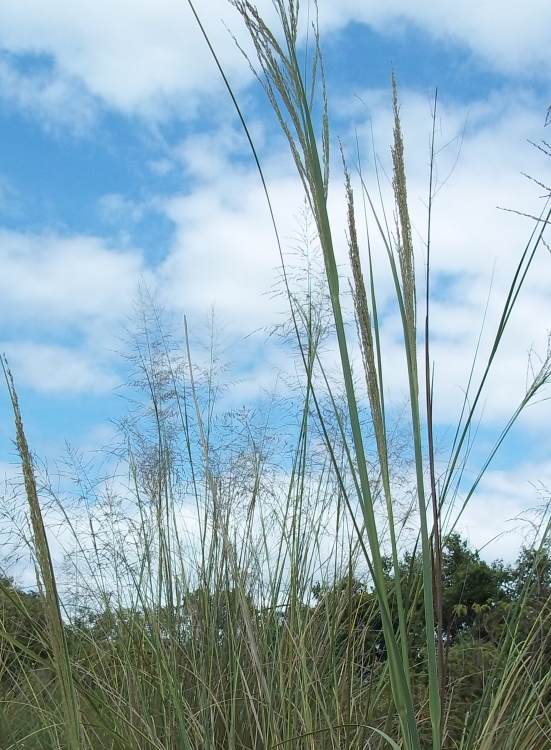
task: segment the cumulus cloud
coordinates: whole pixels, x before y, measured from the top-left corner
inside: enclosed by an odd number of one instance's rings
[[[525,135],[537,141],[542,134],[541,123],[530,101],[511,92],[466,106],[443,102],[439,111],[439,147],[453,142],[438,155],[439,180],[444,181],[434,203],[432,265],[434,286],[432,355],[436,363],[436,417],[443,423],[455,419],[460,410],[489,294],[491,299],[483,334],[480,364],[488,353],[514,268],[532,228],[529,220],[497,209],[497,205],[534,212],[541,191],[519,174],[525,170],[537,176],[547,165],[544,157],[525,141]],[[164,259],[150,278],[170,304],[198,320],[214,303],[234,335],[244,337],[253,330],[274,324],[286,303],[270,297],[280,260],[268,210],[254,166],[234,160],[244,145],[231,129],[223,128],[206,135],[193,135],[183,140],[177,155],[190,181],[186,192],[155,200],[155,205],[174,225],[173,238]],[[144,265],[142,254],[134,249],[116,250],[97,237],[61,237],[55,234],[36,235],[4,231],[0,235],[0,261],[5,272],[0,279],[0,307],[6,315],[58,332],[69,326],[86,332],[88,338],[111,328],[129,312]],[[551,312],[545,281],[550,257],[542,251],[514,313],[485,408],[485,418],[500,424],[522,397],[526,387],[528,352],[532,346],[543,357]],[[431,111],[425,98],[405,91],[401,96],[410,200],[418,249],[418,271],[422,284]],[[258,127],[259,138],[265,147],[264,164],[284,246],[290,262],[302,193],[285,147],[280,140],[267,146]],[[355,119],[368,182],[375,189],[370,159],[371,127],[386,171],[392,126],[387,92],[367,91],[361,95],[369,110],[351,100],[338,102],[339,112]],[[389,307],[392,291],[383,248],[378,246],[375,259],[387,363],[387,384],[399,397],[405,387],[398,320]],[[346,269],[345,211],[335,152],[334,181],[330,192],[332,214],[335,219],[335,244],[344,273]],[[124,216],[129,222],[142,218],[144,207],[115,192],[100,201],[105,218]],[[341,134],[345,143],[354,143],[354,130]],[[531,420],[541,419],[534,410]]]
[[[482,548],[482,557],[491,560],[501,558],[508,562],[514,561],[521,546],[528,546],[538,538],[542,516],[549,503],[549,489],[551,485],[551,463],[527,461],[506,470],[491,470],[485,476],[476,494],[460,519],[457,528],[470,542],[474,549]]]
[[[0,309],[3,319],[4,347],[19,383],[27,385],[39,392],[78,393],[100,393],[109,391],[119,383],[111,356],[106,350],[115,348],[125,317],[130,313],[140,279],[147,276],[142,264],[142,254],[135,250],[120,251],[110,248],[100,238],[85,236],[61,237],[53,233],[36,235],[4,230],[0,232],[0,264],[3,270],[0,280]]]
[[[13,56],[3,55],[0,59],[0,96],[24,113],[38,119],[48,126],[52,124],[67,127],[78,134],[87,131],[95,121],[96,101],[87,93],[79,79],[65,75],[56,69],[56,65],[45,65],[31,72],[23,72],[17,68],[17,61]]]
[[[0,72],[0,81],[6,95],[25,107],[48,113],[51,117],[86,118],[82,89],[122,112],[161,116],[176,111],[192,114],[205,92],[214,92],[222,86],[218,72],[187,3],[174,0],[99,0],[92,5],[71,3],[67,0],[56,0],[46,6],[38,0],[21,0],[17,3],[4,3],[0,9],[0,47],[12,54],[49,54],[56,64],[50,77],[23,77],[5,62]],[[548,3],[538,0],[481,3],[473,0],[453,4],[414,0],[320,0],[320,19],[324,34],[328,35],[352,22],[367,24],[384,36],[402,33],[413,26],[421,29],[437,40],[459,44],[496,70],[509,74],[534,75],[548,81],[551,68],[551,53],[548,41],[551,31],[551,10]],[[223,65],[236,87],[250,82],[251,75],[224,24],[248,47],[241,20],[226,0],[212,0],[207,4],[198,4],[198,11]],[[265,0],[258,5],[269,19],[273,18],[272,4]]]
[[[512,212],[539,213],[543,205],[540,189],[520,173],[527,172],[544,180],[550,165],[544,155],[528,143],[527,139],[538,142],[544,134],[541,117],[531,98],[513,89],[467,106],[444,101],[438,106],[436,171],[438,192],[434,200],[431,233],[432,309],[433,357],[436,363],[436,416],[444,423],[459,413],[481,330],[481,344],[475,373],[479,376],[490,351],[517,264],[530,237],[535,222]],[[513,313],[489,389],[484,418],[500,423],[525,394],[529,351],[533,346],[542,358],[546,351],[551,305],[544,281],[549,272],[549,255],[542,244]],[[401,95],[408,193],[417,250],[417,267],[420,289],[424,289],[431,120],[428,100],[405,90]],[[368,109],[356,101],[342,101],[340,109],[355,119],[355,127],[345,140],[353,148],[357,131],[362,149],[365,177],[374,197],[379,195],[370,156],[372,132],[380,161],[381,188],[390,208],[391,192],[386,176],[391,171],[389,142],[393,126],[388,98],[377,91],[366,91],[361,96]],[[397,315],[384,317],[384,339],[390,362],[388,369],[390,383],[397,388],[401,347]],[[392,299],[392,286],[384,251],[374,231],[371,238],[377,248],[375,265],[383,312]]]
[[[482,375],[516,265],[532,230],[533,221],[498,209],[497,205],[533,212],[538,210],[541,190],[520,174],[522,170],[538,175],[548,167],[544,156],[527,142],[526,136],[536,141],[542,136],[542,123],[530,99],[513,90],[467,106],[443,101],[438,112],[437,157],[438,191],[434,205],[432,233],[432,358],[435,363],[435,416],[440,425],[453,424],[460,414],[473,361],[482,332],[474,382]],[[191,183],[186,192],[156,204],[174,224],[175,232],[165,260],[156,270],[157,283],[172,306],[197,321],[214,303],[232,335],[244,339],[251,331],[275,324],[287,303],[270,297],[280,259],[269,215],[254,166],[234,161],[240,147],[232,130],[224,128],[205,135],[188,137],[177,152]],[[503,426],[523,397],[530,379],[529,352],[534,347],[533,363],[545,355],[551,308],[545,282],[548,277],[549,255],[542,246],[514,312],[483,401],[484,421],[496,430]],[[404,91],[401,98],[410,199],[418,254],[417,265],[421,290],[424,272],[429,163],[430,105],[424,97]],[[384,169],[388,172],[392,124],[387,92],[368,91],[361,94],[369,109],[351,100],[336,103],[340,117],[344,112],[355,121],[355,128],[341,134],[344,144],[354,144],[357,131],[362,153],[366,180],[377,195],[371,160],[371,127]],[[302,192],[284,143],[272,141],[263,158],[287,261],[294,265],[293,251]],[[372,229],[386,366],[385,375],[390,394],[400,403],[407,389],[400,329],[385,252]],[[344,196],[340,185],[338,155],[335,150],[330,208],[334,221],[334,241],[343,274],[347,273]],[[549,410],[542,406],[530,411],[520,425],[529,432],[542,432]],[[250,370],[251,379],[267,377],[262,356]],[[384,196],[390,201],[389,188],[381,171]],[[335,363],[338,353],[330,349],[326,356]],[[355,186],[358,208],[361,204],[359,185]],[[262,149],[265,145],[262,130],[258,129]],[[420,328],[423,311],[420,293]],[[391,222],[391,202],[386,203]],[[121,196],[112,203],[123,205]]]
[[[100,0],[92,5],[76,5],[66,0],[57,0],[47,8],[38,0],[25,0],[16,4],[4,4],[0,10],[0,46],[12,53],[19,54],[40,52],[53,56],[59,76],[50,83],[50,95],[54,97],[63,80],[80,80],[91,95],[103,99],[107,104],[127,113],[138,111],[152,114],[176,107],[184,111],[192,112],[200,92],[221,86],[220,77],[187,3],[176,0]],[[224,65],[237,81],[249,79],[250,75],[227,30],[219,19],[224,18],[231,24],[235,12],[225,0],[214,0],[198,9]]]
[[[435,3],[430,0],[343,0],[337,4],[330,0],[320,0],[320,17],[324,30],[331,31],[353,21],[367,24],[382,35],[404,34],[409,24],[413,24],[438,40],[445,42],[459,43],[498,71],[521,75],[536,74],[545,80],[549,80],[551,53],[548,42],[551,31],[551,7],[543,0],[513,0],[508,2],[469,0],[459,3]]]
[[[0,262],[3,272],[0,278],[0,306],[3,316],[37,324],[40,328],[44,324],[55,327],[79,327],[92,321],[102,323],[124,316],[134,296],[137,282],[142,272],[142,256],[138,250],[119,251],[109,248],[101,238],[86,236],[63,237],[52,233],[34,234],[3,230],[0,233]]]
[[[47,344],[30,341],[6,342],[2,348],[7,352],[8,359],[17,381],[18,385],[29,387],[43,394],[62,394],[67,395],[86,394],[92,396],[110,391],[120,384],[109,362],[105,362],[105,353],[99,357],[97,351],[88,351],[72,346],[63,346],[55,344]]]
[[[240,168],[232,162],[230,156],[234,146],[232,137],[227,136],[224,149],[224,133],[190,138],[181,151],[187,170],[194,182],[194,188],[188,194],[173,197],[164,204],[165,211],[176,227],[174,241],[166,260],[158,270],[159,280],[170,299],[177,308],[196,315],[214,303],[233,329],[245,335],[253,330],[274,323],[276,311],[282,307],[281,301],[276,302],[270,296],[280,261],[275,235],[258,175],[253,166]],[[280,224],[279,228],[285,245],[296,229],[294,215],[302,203],[302,193],[298,181],[288,168],[286,172],[276,154],[271,154],[266,163],[271,196]]]

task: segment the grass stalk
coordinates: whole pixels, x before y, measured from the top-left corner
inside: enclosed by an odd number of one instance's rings
[[[37,583],[41,585],[50,643],[53,655],[53,666],[59,682],[69,750],[80,750],[83,739],[78,702],[74,684],[71,664],[56,582],[49,545],[39,500],[33,461],[24,430],[18,399],[12,375],[5,356],[1,361],[14,414],[17,449],[21,460],[23,478],[30,515],[33,538],[33,544],[37,561]]]
[[[305,56],[300,50],[300,12],[296,0],[273,0],[280,26],[271,30],[249,0],[233,0],[257,52],[256,72],[284,134],[302,184],[323,258],[319,282],[308,247],[300,258],[307,266],[297,292],[280,242],[261,165],[238,102],[202,26],[247,135],[269,204],[282,262],[282,286],[290,304],[290,320],[278,329],[285,341],[296,336],[294,351],[304,370],[284,409],[260,421],[257,410],[222,412],[218,400],[221,389],[214,332],[211,328],[205,365],[193,360],[186,318],[180,348],[174,346],[151,296],[142,289],[131,357],[142,401],[121,425],[125,477],[96,491],[90,481],[81,520],[75,521],[62,498],[50,493],[74,542],[75,576],[81,588],[72,617],[61,618],[63,593],[54,576],[36,479],[10,371],[2,362],[13,406],[48,631],[42,634],[22,593],[14,594],[8,579],[0,578],[0,685],[8,696],[0,701],[0,745],[31,750],[252,750],[290,747],[308,750],[354,750],[389,747],[400,750],[540,750],[549,744],[551,562],[546,547],[550,530],[541,525],[542,545],[528,574],[487,566],[459,545],[454,553],[467,560],[455,572],[444,520],[468,451],[468,428],[542,234],[538,227],[521,258],[473,406],[462,413],[446,475],[437,482],[433,430],[433,374],[430,358],[430,273],[435,119],[432,136],[423,353],[418,344],[416,275],[396,81],[392,79],[394,227],[374,207],[357,158],[364,209],[369,205],[388,260],[401,327],[409,395],[408,448],[414,463],[412,490],[420,530],[413,550],[403,547],[404,520],[393,457],[392,413],[385,406],[385,367],[373,256],[375,245],[366,216],[368,273],[364,279],[351,176],[343,158],[351,289],[365,380],[356,377],[329,209],[329,118],[317,19],[308,33]],[[548,356],[469,489],[467,501],[517,417],[551,379]],[[337,340],[340,373],[333,378],[324,357],[324,342]],[[496,583],[491,597],[475,588],[470,569]]]

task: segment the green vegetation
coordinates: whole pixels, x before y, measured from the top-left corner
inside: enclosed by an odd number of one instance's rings
[[[193,746],[249,748],[263,747],[278,736],[289,739],[304,734],[306,717],[314,734],[292,743],[299,747],[384,747],[373,727],[392,733],[394,711],[387,681],[388,657],[377,596],[370,583],[355,576],[352,567],[342,578],[315,583],[309,603],[286,602],[280,609],[258,607],[249,595],[242,602],[237,586],[210,590],[200,587],[184,594],[179,605],[142,608],[116,606],[93,611],[81,605],[66,627],[70,658],[81,703],[85,747],[180,747],[176,711],[170,700],[170,684],[177,679],[179,701],[184,703]],[[515,566],[484,563],[458,535],[451,536],[443,549],[446,691],[444,745],[459,748],[469,728],[469,717],[480,715],[490,722],[494,691],[506,690],[492,746],[503,747],[514,730],[516,703],[525,704],[523,675],[511,673],[510,654],[523,655],[520,664],[536,677],[541,711],[551,699],[551,557],[548,549],[524,549]],[[60,691],[56,682],[42,597],[21,590],[8,579],[2,579],[0,602],[4,631],[0,679],[3,698],[0,747],[55,748],[66,746]],[[430,747],[426,637],[422,607],[415,598],[420,558],[407,553],[399,564],[402,581],[411,581],[412,600],[405,599],[411,614],[407,648],[412,668],[413,697],[423,747]],[[267,709],[247,638],[254,637],[271,703],[270,740],[258,722]],[[534,723],[529,729],[526,747],[545,747],[546,727],[537,728],[537,709],[530,706]],[[398,628],[394,579],[389,558],[383,562],[394,627]],[[285,703],[289,695],[301,699],[296,712]],[[367,713],[372,729],[363,724]]]
[[[246,0],[233,0],[254,43],[258,76],[288,141],[306,196],[306,285],[295,287],[282,251],[283,283],[290,305],[290,322],[279,329],[286,341],[292,336],[303,370],[284,420],[276,398],[253,409],[220,415],[216,409],[220,363],[213,337],[206,368],[195,363],[187,334],[178,348],[151,299],[140,299],[132,362],[142,401],[121,426],[121,459],[129,472],[95,486],[77,461],[78,513],[68,513],[66,499],[49,487],[48,505],[62,515],[73,545],[62,597],[50,556],[36,469],[25,438],[16,393],[5,365],[29,510],[31,543],[41,596],[21,592],[8,578],[1,579],[1,748],[93,750],[266,750],[277,747],[352,750],[370,748],[486,750],[542,750],[550,746],[550,666],[551,566],[545,517],[533,547],[524,550],[514,568],[484,563],[455,532],[458,497],[465,506],[515,419],[549,381],[551,361],[546,359],[475,479],[469,485],[464,471],[488,376],[551,211],[547,208],[521,255],[481,379],[471,382],[448,459],[435,461],[430,356],[430,276],[427,270],[423,336],[418,331],[418,298],[397,90],[393,85],[394,128],[393,175],[395,222],[391,232],[366,187],[359,163],[356,175],[372,227],[366,248],[360,249],[352,176],[345,162],[343,174],[354,307],[365,378],[363,385],[351,368],[351,347],[327,201],[329,186],[329,122],[319,41],[315,24],[306,54],[300,52],[298,3],[274,0],[281,27],[272,31]],[[402,329],[405,376],[409,386],[408,417],[398,420],[385,398],[385,368],[372,255],[380,245],[388,260]],[[335,340],[341,369],[335,376],[325,368],[324,343]],[[431,179],[426,249],[430,268],[430,219],[434,186]]]

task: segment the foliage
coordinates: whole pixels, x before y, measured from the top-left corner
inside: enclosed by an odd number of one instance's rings
[[[19,649],[11,642],[5,639],[1,640],[0,662],[1,668],[0,683],[5,691],[20,681],[22,672],[31,669],[37,669],[38,663],[31,654],[36,654],[38,658],[45,658],[49,655],[45,646],[47,642],[46,622],[43,603],[37,592],[33,591],[25,591],[15,585],[13,579],[3,576],[0,580],[0,619],[2,630],[12,638],[14,642],[21,645],[24,649]]]
[[[169,658],[185,698],[199,711],[195,661],[197,653],[207,648],[217,659],[210,664],[209,691],[219,709],[230,698],[236,711],[235,748],[255,747],[261,736],[244,732],[251,722],[246,708],[252,692],[261,701],[261,691],[245,678],[254,670],[250,655],[238,645],[247,637],[246,626],[240,614],[239,592],[235,589],[212,592],[200,588],[189,592],[178,609],[160,608],[142,611],[125,608],[81,611],[65,626],[75,673],[83,678],[88,690],[97,691],[102,682],[125,701],[132,701],[133,681],[142,675],[140,705],[148,707],[150,730],[169,748],[172,741],[162,706],[163,660]],[[453,614],[447,629],[448,698],[446,707],[447,747],[456,747],[468,715],[483,703],[488,679],[502,678],[503,668],[499,665],[500,645],[511,622],[511,614],[520,602],[523,608],[522,628],[515,636],[520,647],[534,627],[539,631],[531,646],[539,654],[541,675],[551,670],[551,636],[539,625],[542,606],[550,611],[551,557],[548,549],[524,548],[515,566],[504,566],[499,560],[488,566],[457,533],[446,541],[443,557],[445,576],[443,592],[446,611]],[[285,654],[292,659],[292,649],[299,632],[303,641],[302,659],[307,659],[309,672],[315,673],[326,691],[332,689],[335,669],[346,674],[351,690],[371,703],[371,720],[384,728],[389,708],[388,695],[372,696],[388,665],[384,636],[377,598],[370,581],[357,576],[350,568],[348,574],[334,581],[319,581],[312,586],[313,599],[292,610],[289,606],[274,612],[261,607],[248,596],[246,605],[256,637],[262,632],[264,657],[274,666]],[[4,578],[2,601],[2,632],[38,654],[39,662],[20,652],[4,639],[2,684],[5,697],[3,716],[3,747],[9,736],[15,737],[24,722],[36,723],[36,716],[28,709],[24,719],[17,698],[25,693],[24,685],[51,684],[44,671],[46,624],[40,595],[20,590]],[[416,664],[415,679],[416,710],[421,713],[427,692],[426,656],[423,652],[422,616],[418,632],[411,632],[409,646]],[[215,747],[226,747],[229,740],[222,712],[214,723]],[[405,553],[400,565],[411,572],[418,566],[412,553]],[[244,682],[230,684],[237,654]],[[393,576],[390,563],[386,564],[389,598],[393,600]],[[105,736],[99,732],[90,747],[104,748]],[[52,738],[36,747],[57,747]],[[351,700],[344,690],[339,700]],[[309,700],[320,700],[315,690]]]

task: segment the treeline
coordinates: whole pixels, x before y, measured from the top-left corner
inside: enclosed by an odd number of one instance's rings
[[[215,715],[210,724],[212,748],[256,749],[265,746],[255,726],[254,710],[268,700],[258,673],[263,671],[266,684],[275,673],[285,694],[285,680],[300,679],[296,659],[304,660],[309,682],[303,686],[314,713],[325,703],[319,697],[326,691],[338,690],[342,714],[332,719],[343,724],[342,747],[361,747],[371,735],[356,728],[367,724],[392,732],[395,716],[387,679],[387,655],[377,598],[370,584],[351,568],[342,578],[313,585],[308,602],[297,598],[291,589],[280,606],[263,606],[239,584],[196,589],[168,606],[142,609],[106,606],[101,610],[80,607],[66,624],[67,641],[80,700],[87,705],[88,745],[98,750],[128,746],[123,733],[113,724],[102,724],[102,706],[109,700],[110,712],[131,726],[136,747],[178,749],[174,700],[183,700],[191,717],[208,711]],[[446,729],[444,747],[460,747],[471,715],[485,709],[488,690],[501,690],[510,677],[504,673],[516,648],[522,651],[522,659],[538,663],[530,673],[545,682],[551,670],[551,556],[548,550],[523,549],[515,565],[488,564],[456,533],[447,539],[442,556],[442,641],[446,678],[443,712]],[[51,749],[65,747],[63,723],[58,711],[59,698],[42,599],[37,592],[24,591],[7,577],[1,579],[0,608],[0,687],[1,701],[0,748]],[[419,556],[412,552],[402,556],[400,571],[409,623],[407,648],[414,668],[412,678],[420,726],[427,713],[427,634],[424,627]],[[394,611],[394,578],[389,561],[385,561],[389,597]],[[551,690],[538,693],[545,711],[551,710]],[[224,719],[229,703],[235,713],[231,733]],[[333,747],[320,736],[314,744],[295,747]],[[512,684],[507,702],[514,707],[515,688]],[[427,717],[427,748],[430,741]],[[505,705],[503,725],[508,721]]]
[[[516,644],[531,645],[523,657],[539,661],[539,674],[545,681],[551,668],[551,558],[548,549],[523,548],[514,565],[504,565],[500,559],[488,564],[456,533],[447,538],[442,557],[442,642],[447,689],[444,710],[449,733],[459,742],[468,716],[480,708],[490,679],[498,690],[506,662],[504,644],[508,641],[513,652]],[[381,671],[386,665],[386,650],[376,596],[367,583],[350,574],[331,586],[317,586],[314,591],[318,607],[328,607],[335,614],[335,648],[342,662],[352,650],[357,676],[368,682],[373,679],[374,671]],[[422,607],[420,561],[416,555],[407,554],[403,557],[400,573],[407,596],[405,606],[409,613],[408,648],[416,670],[419,705],[426,696],[426,650],[427,638]],[[389,598],[395,609],[394,584],[390,561],[386,559]],[[551,691],[548,687],[543,702],[551,710]]]

